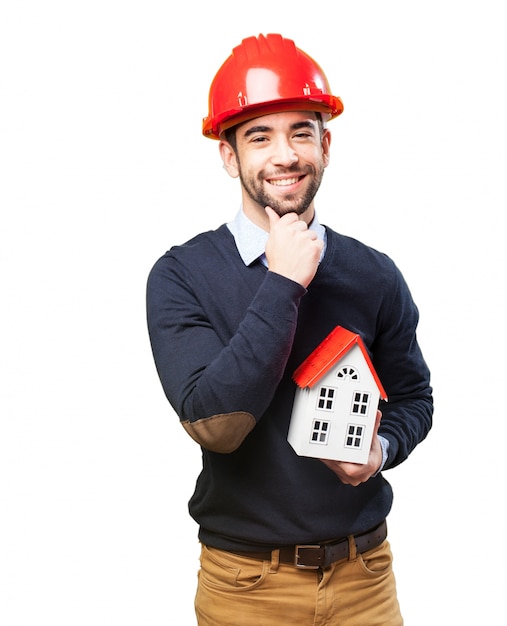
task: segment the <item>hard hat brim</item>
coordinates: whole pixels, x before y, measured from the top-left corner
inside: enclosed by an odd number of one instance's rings
[[[275,113],[294,111],[309,111],[321,113],[325,122],[340,115],[344,109],[342,100],[336,96],[321,94],[314,99],[307,96],[300,99],[296,98],[261,103],[224,112],[220,115],[204,118],[202,132],[207,138],[220,139],[222,133],[232,127],[258,117]]]

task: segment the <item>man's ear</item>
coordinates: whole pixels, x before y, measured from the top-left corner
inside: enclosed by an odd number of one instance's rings
[[[220,140],[219,147],[220,154],[223,161],[224,167],[227,172],[231,177],[235,178],[239,176],[239,170],[237,156],[233,148],[228,142],[224,140]]]
[[[326,128],[323,129],[322,141],[321,146],[322,144],[322,150],[324,165],[326,168],[330,161],[330,153],[331,135],[330,131]]]

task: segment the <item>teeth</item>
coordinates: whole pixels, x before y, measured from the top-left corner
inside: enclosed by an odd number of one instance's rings
[[[269,182],[273,185],[278,186],[286,186],[294,184],[299,181],[298,180],[298,177],[283,179],[272,180]]]

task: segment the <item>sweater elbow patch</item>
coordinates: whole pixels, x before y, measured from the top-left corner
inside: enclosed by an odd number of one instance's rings
[[[250,413],[244,412],[233,412],[231,413],[215,415],[192,422],[187,420],[181,422],[186,431],[192,439],[208,450],[219,453],[230,453],[237,449],[256,424],[256,420]]]

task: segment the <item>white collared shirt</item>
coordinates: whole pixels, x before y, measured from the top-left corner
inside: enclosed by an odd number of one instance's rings
[[[234,237],[238,251],[244,263],[248,266],[258,259],[267,266],[265,254],[265,248],[269,233],[252,222],[245,214],[241,206],[233,221],[229,222],[227,225]],[[326,244],[326,230],[318,221],[316,214],[314,214],[314,218],[308,228],[314,231],[319,239],[323,241],[324,244],[320,259],[321,262],[325,252]]]

